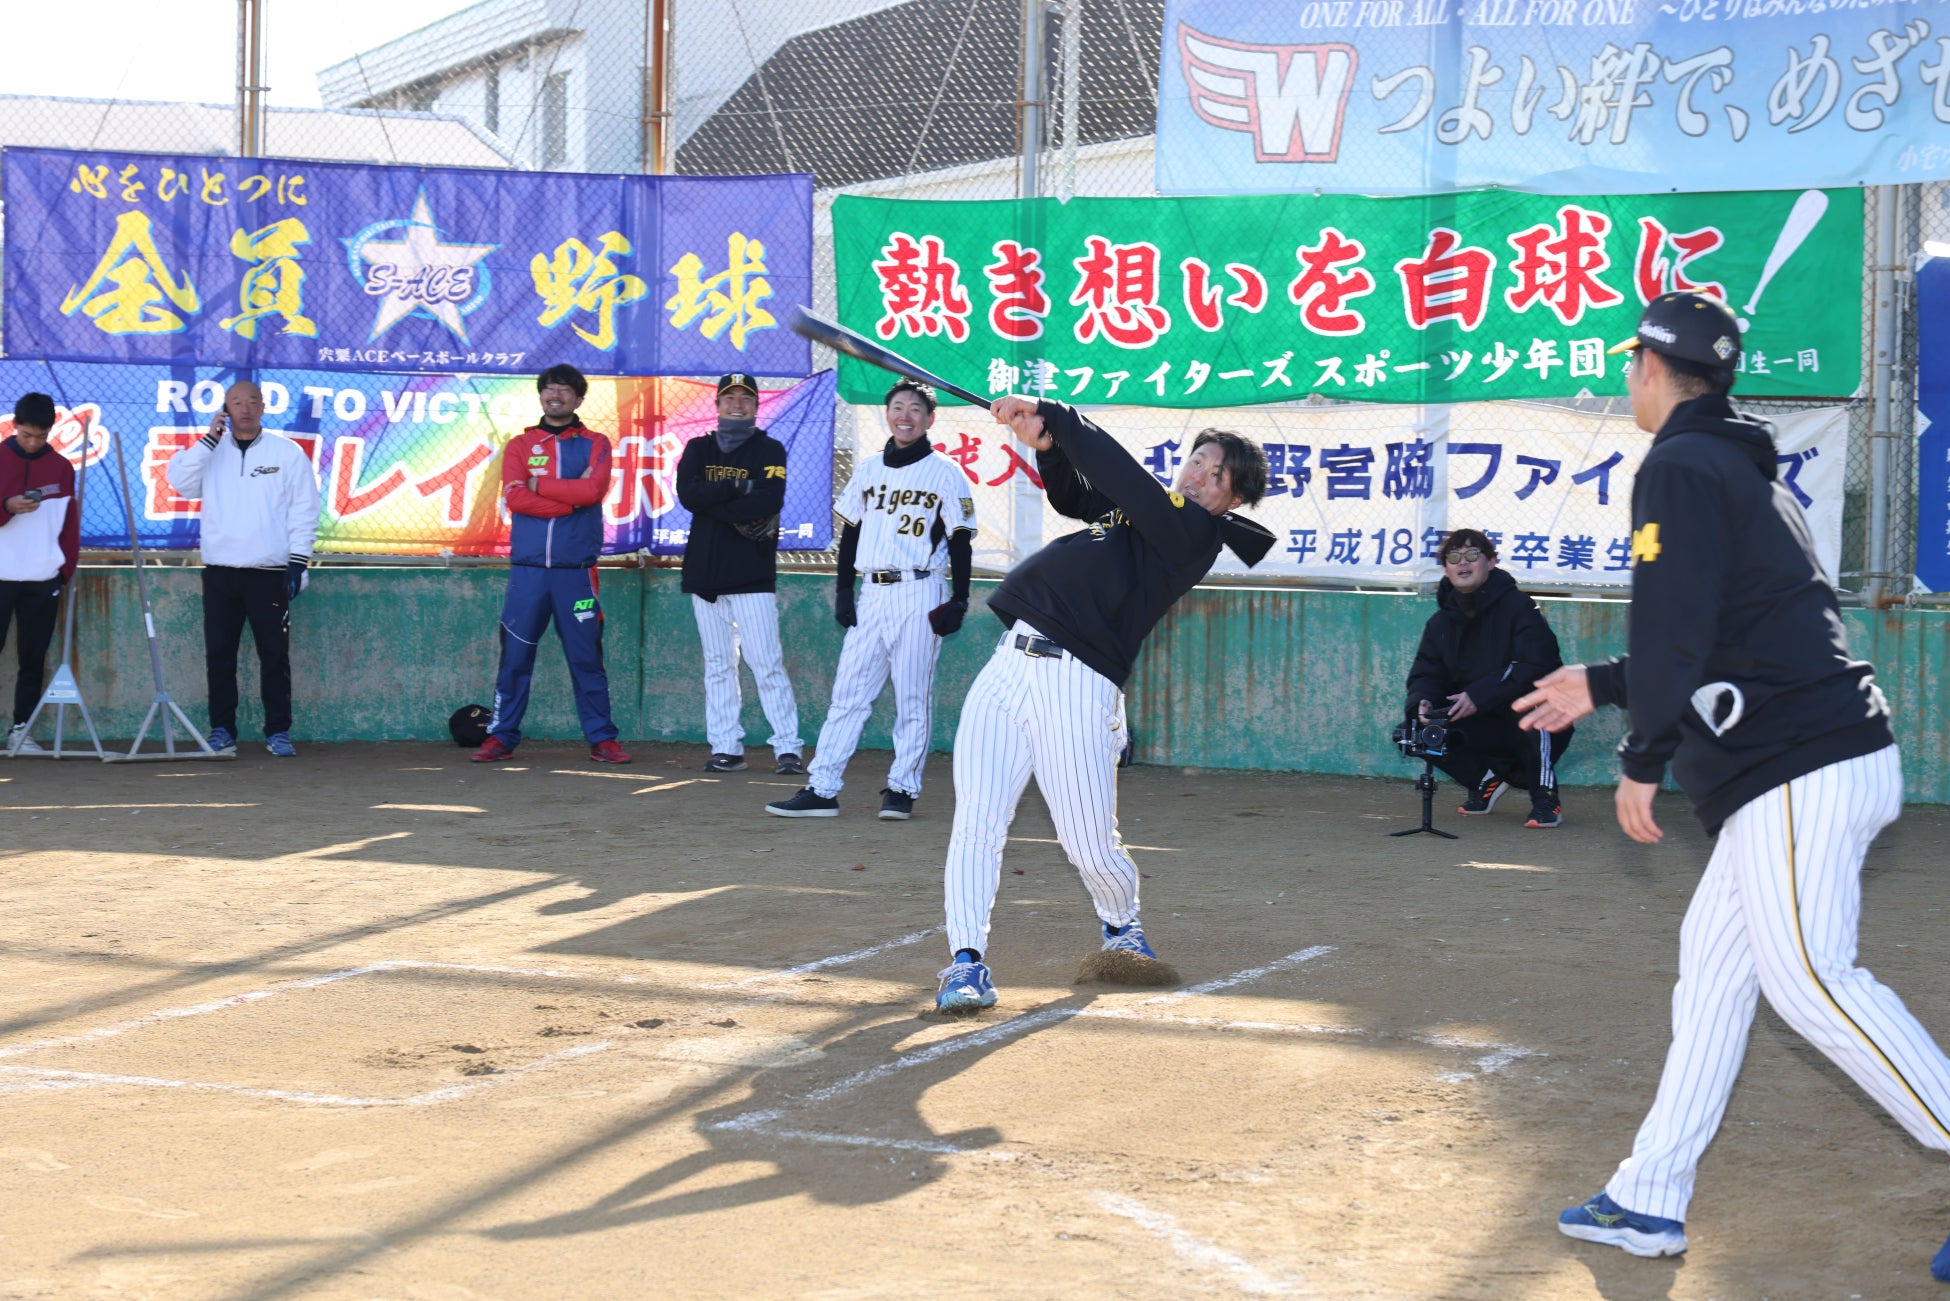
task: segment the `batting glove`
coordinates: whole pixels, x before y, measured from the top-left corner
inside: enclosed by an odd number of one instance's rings
[[[835,618],[841,627],[850,629],[857,625],[857,617],[854,594],[850,586],[837,589],[835,605]]]
[[[308,587],[308,562],[301,559],[292,559],[287,564],[286,569],[285,588],[288,601],[293,601]]]
[[[951,600],[929,611],[928,617],[931,627],[937,636],[946,637],[960,630],[968,607],[966,600]]]

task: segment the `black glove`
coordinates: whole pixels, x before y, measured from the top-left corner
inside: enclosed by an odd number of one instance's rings
[[[308,565],[306,561],[293,559],[286,564],[285,590],[288,602],[295,601],[296,597],[305,590],[308,584]]]
[[[957,599],[946,602],[930,611],[927,617],[935,634],[942,637],[954,634],[961,628],[968,606],[966,601]]]
[[[857,625],[857,618],[854,593],[850,585],[837,588],[835,604],[835,617],[840,626],[850,629]]]

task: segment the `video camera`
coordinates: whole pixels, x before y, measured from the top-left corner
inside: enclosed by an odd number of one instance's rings
[[[1392,740],[1405,758],[1420,759],[1445,756],[1450,732],[1447,709],[1432,710],[1425,721],[1413,713],[1393,730]]]

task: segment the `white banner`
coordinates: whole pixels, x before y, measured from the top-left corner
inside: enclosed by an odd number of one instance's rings
[[[1094,407],[1087,413],[1163,481],[1171,481],[1200,429],[1213,425],[1241,432],[1267,448],[1270,471],[1267,497],[1250,514],[1280,539],[1255,570],[1223,551],[1214,572],[1280,579],[1308,578],[1399,584],[1435,581],[1441,574],[1434,552],[1451,528],[1476,527],[1495,539],[1501,564],[1522,582],[1546,587],[1628,585],[1631,478],[1653,440],[1625,416],[1594,414],[1540,403],[1488,403],[1414,407],[1238,408],[1218,413],[1134,407]],[[982,527],[975,554],[979,569],[1006,570],[1014,553],[1015,494],[1034,469],[1034,458],[980,411],[945,407],[931,437],[967,474]],[[1804,508],[1824,571],[1832,581],[1839,566],[1848,427],[1846,408],[1828,406],[1774,417],[1780,473]],[[878,408],[855,409],[863,455],[878,451],[887,434]],[[1024,539],[1027,550],[1077,527],[1043,505],[1041,539]]]

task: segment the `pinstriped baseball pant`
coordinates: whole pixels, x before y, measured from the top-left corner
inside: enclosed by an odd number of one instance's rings
[[[955,817],[943,880],[950,949],[985,951],[1007,833],[1030,775],[1036,776],[1066,854],[1079,871],[1101,921],[1119,928],[1138,916],[1139,874],[1119,836],[1116,813],[1116,763],[1123,744],[1122,693],[1114,684],[1073,657],[1032,657],[1014,647],[1016,635],[1041,636],[1020,621],[1007,633],[971,687],[961,712],[954,749]]]
[[[843,789],[843,774],[876,701],[891,672],[897,713],[892,731],[894,758],[889,771],[888,788],[918,797],[933,729],[933,683],[942,641],[928,621],[927,612],[948,599],[948,584],[934,576],[885,586],[868,583],[860,594],[857,625],[847,631],[834,677],[833,695],[809,771],[808,783],[821,796],[833,798]]]
[[[796,704],[784,666],[779,638],[775,594],[767,592],[723,595],[710,602],[693,594],[692,600],[703,651],[707,738],[714,754],[742,755],[744,731],[740,721],[741,695],[737,668],[741,653],[751,669],[772,734],[769,744],[776,754],[802,754]]]
[[[1615,1202],[1635,1212],[1683,1221],[1693,1192],[1697,1162],[1719,1126],[1745,1051],[1759,993],[1803,1037],[1832,1060],[1923,1145],[1950,1151],[1950,1061],[1897,996],[1855,963],[1861,900],[1860,870],[1871,841],[1900,813],[1902,782],[1899,751],[1894,747],[1819,769],[1752,800],[1729,818],[1683,922],[1680,941],[1680,978],[1673,995],[1673,1036],[1656,1097],[1627,1158],[1606,1187]]]

